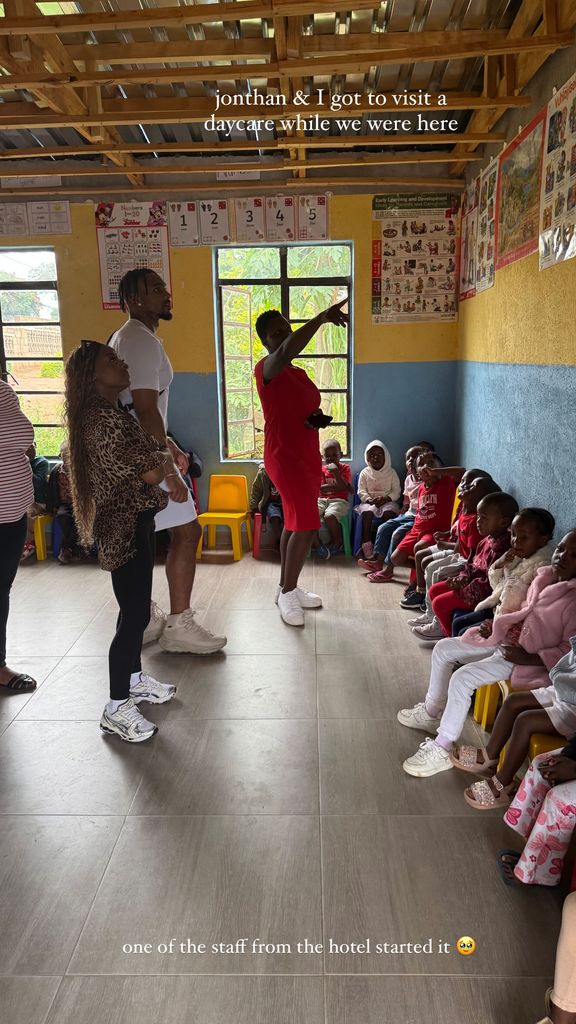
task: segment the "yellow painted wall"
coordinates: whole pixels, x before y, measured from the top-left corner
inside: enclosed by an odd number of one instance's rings
[[[531,364],[576,364],[576,258],[540,272],[538,265],[538,255],[534,254],[496,272],[494,287],[460,304],[459,319],[459,357],[464,360],[487,362]]]
[[[458,324],[388,325],[374,326],[371,322],[371,196],[340,196],[331,198],[331,239],[354,241],[355,265],[355,361],[359,363],[382,362],[412,362],[455,359],[457,355]],[[124,321],[123,313],[102,310],[99,271],[92,203],[71,205],[72,234],[24,238],[17,236],[0,240],[3,248],[27,245],[46,245],[56,251],[63,344],[65,354],[71,351],[83,337],[104,340]],[[214,333],[212,271],[212,253],[209,247],[170,249],[174,320],[161,326],[161,334],[175,371],[205,373],[216,372]]]

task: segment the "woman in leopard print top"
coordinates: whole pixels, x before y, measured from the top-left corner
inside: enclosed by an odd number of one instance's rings
[[[167,504],[167,494],[157,485],[165,478],[167,453],[160,451],[158,442],[141,428],[137,420],[118,406],[118,396],[129,384],[128,368],[111,348],[96,342],[83,342],[66,363],[66,411],[69,435],[70,471],[74,512],[82,544],[96,541],[101,567],[111,572],[112,586],[120,608],[116,632],[109,651],[110,685],[110,702],[106,705],[100,725],[104,731],[116,733],[129,742],[141,742],[156,733],[156,726],[144,719],[136,705],[144,699],[157,704],[170,700],[176,687],[160,683],[144,674],[141,667],[141,650],[144,631],[149,620],[155,547],[154,515]]]

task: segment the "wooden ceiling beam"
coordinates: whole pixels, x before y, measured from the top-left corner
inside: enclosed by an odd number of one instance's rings
[[[107,30],[161,28],[233,21],[255,20],[272,17],[333,13],[338,9],[336,0],[246,0],[241,3],[230,2],[114,11],[98,11],[94,13],[43,16],[39,14],[33,16],[9,17],[0,19],[0,35],[46,33],[61,35],[71,33],[82,33]],[[381,7],[381,0],[354,0],[354,10],[373,10]]]

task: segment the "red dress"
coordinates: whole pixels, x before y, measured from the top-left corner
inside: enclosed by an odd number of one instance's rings
[[[279,375],[265,385],[263,376],[264,358],[255,367],[256,384],[264,415],[265,425],[264,460],[266,471],[282,496],[285,529],[292,531],[309,531],[319,529],[318,496],[322,478],[322,463],[319,447],[319,432],[305,425],[305,421],[320,405],[321,397],[320,392],[304,371],[291,365],[284,368]]]

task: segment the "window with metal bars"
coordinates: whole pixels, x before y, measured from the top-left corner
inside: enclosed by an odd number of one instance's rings
[[[35,441],[38,453],[49,457],[57,456],[65,434],[63,424],[64,374],[55,255],[52,249],[20,248],[16,249],[0,249],[0,370],[19,395],[22,409],[31,421],[35,430]]]
[[[266,353],[255,331],[255,320],[265,309],[278,309],[295,330],[330,305],[347,297],[352,309],[352,245],[348,243],[320,243],[307,245],[251,246],[219,248],[215,250],[215,276],[217,284],[219,350],[219,375],[222,423],[223,455],[225,459],[262,459],[264,438],[262,413],[254,380],[254,366]],[[300,357],[294,360],[294,365],[303,367],[321,391],[323,411],[333,417],[332,424],[319,434],[338,438],[345,456],[351,454],[351,331],[328,324],[322,326]]]

